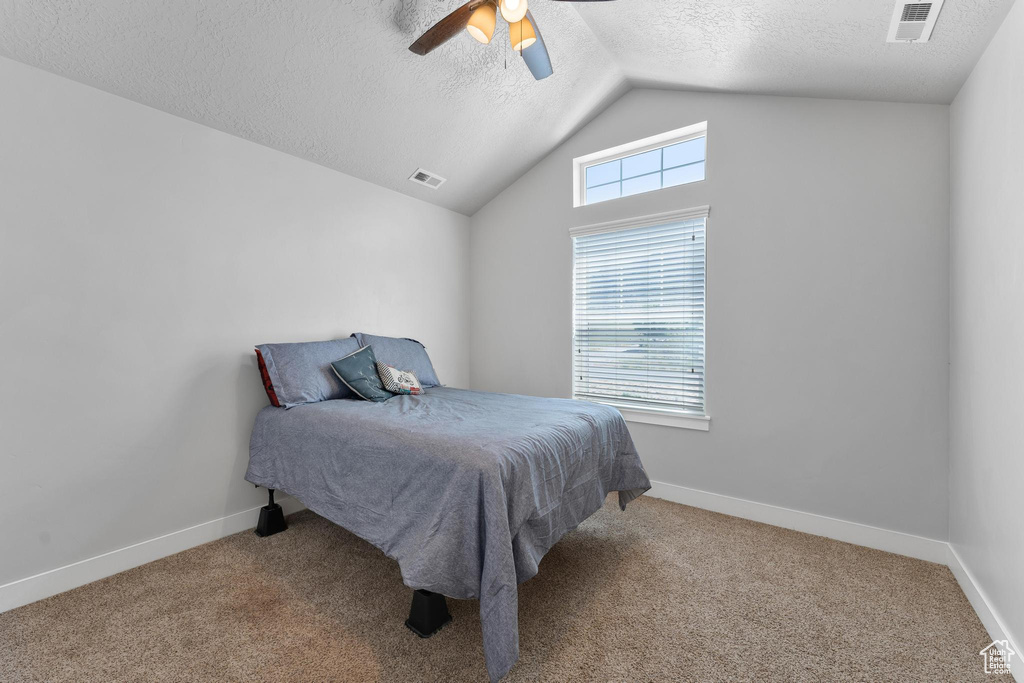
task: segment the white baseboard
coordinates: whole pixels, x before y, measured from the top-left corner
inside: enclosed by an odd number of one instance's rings
[[[985,595],[952,547],[945,542],[904,533],[660,482],[652,480],[651,496],[712,511],[929,561],[948,565],[993,640],[1007,639],[1019,656],[1023,656]],[[229,535],[255,527],[259,506],[0,586],[0,613],[83,585]],[[305,508],[297,499],[281,495],[278,500],[287,515]],[[1014,677],[1020,682],[1020,673],[1024,666],[1019,659],[1013,662]]]
[[[950,569],[992,640],[1008,640],[1016,656],[1010,660],[1011,670],[1016,680],[1024,682],[1024,654],[973,577],[951,545],[946,542],[842,520],[660,482],[652,480],[652,488],[647,495],[724,514],[782,527],[937,563],[947,565]]]
[[[246,510],[167,534],[0,586],[0,613],[89,583],[223,537],[255,527],[260,506]],[[302,509],[303,505],[297,500],[288,496],[280,495],[278,500],[287,515]]]
[[[1024,653],[1005,626],[999,615],[976,582],[972,574],[964,564],[952,544],[947,544],[948,551],[947,564],[993,641],[1000,640],[1007,640],[1016,655],[1010,658],[1010,665],[1011,673],[1018,682],[1024,681]]]
[[[947,564],[948,543],[942,541],[823,516],[684,487],[663,482],[652,481],[652,488],[647,495],[728,515],[799,531],[941,564]]]

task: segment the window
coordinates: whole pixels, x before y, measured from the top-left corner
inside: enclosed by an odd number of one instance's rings
[[[638,421],[674,424],[673,416],[696,418],[697,423],[681,425],[707,430],[705,411],[705,242],[708,208],[703,208],[573,229],[573,396],[617,406],[627,418],[636,417]],[[661,416],[657,419],[643,419],[642,414]]]
[[[705,180],[707,123],[698,124],[575,159],[574,170],[575,206],[587,205],[679,185]]]

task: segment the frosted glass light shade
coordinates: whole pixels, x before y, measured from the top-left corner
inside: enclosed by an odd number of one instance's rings
[[[485,3],[473,12],[466,27],[467,32],[475,39],[480,42],[486,44],[490,42],[494,34],[496,23],[496,13],[495,6],[491,3]]]
[[[511,24],[522,20],[525,16],[528,9],[528,5],[527,0],[500,0],[500,10],[504,19]]]
[[[510,25],[510,37],[513,50],[520,51],[524,50],[536,42],[536,34],[534,29],[529,20],[524,18],[522,20]]]

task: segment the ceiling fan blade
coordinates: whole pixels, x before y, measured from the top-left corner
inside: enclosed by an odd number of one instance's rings
[[[408,49],[418,55],[425,55],[451,39],[466,27],[471,16],[476,9],[493,0],[471,0],[442,19],[422,35]]]
[[[553,74],[553,69],[549,55],[540,30],[531,12],[527,11],[526,17],[533,26],[536,37],[536,41],[531,45],[522,51],[521,55],[536,80],[541,80]]]

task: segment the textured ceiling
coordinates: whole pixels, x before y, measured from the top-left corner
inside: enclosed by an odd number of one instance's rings
[[[507,35],[484,47],[464,33],[425,58],[406,49],[423,30],[461,3],[457,0],[297,0],[0,0],[0,54],[467,214],[471,214],[536,163],[594,111],[626,89],[621,73],[570,4],[538,0],[534,14],[546,40],[558,73],[538,83],[510,48],[505,69]],[[438,191],[422,187],[407,180],[419,166],[449,179]]]
[[[624,0],[604,6],[581,4],[578,11],[633,84],[637,85],[820,97],[942,103],[950,103],[1011,6],[1014,0],[946,0],[930,43],[892,44],[885,41],[896,0]]]
[[[505,50],[507,35],[497,35],[492,45],[483,47],[464,34],[424,58],[406,50],[420,33],[458,5],[462,0],[86,0],[0,0],[0,54],[467,214],[475,212],[631,84],[778,94],[941,102],[950,102],[1013,0],[947,0],[931,44],[891,45],[884,42],[893,4],[892,0],[628,0],[578,5],[534,0],[532,9],[550,50],[556,75],[536,83],[517,56]],[[449,179],[438,191],[417,186],[406,179],[419,166]]]

